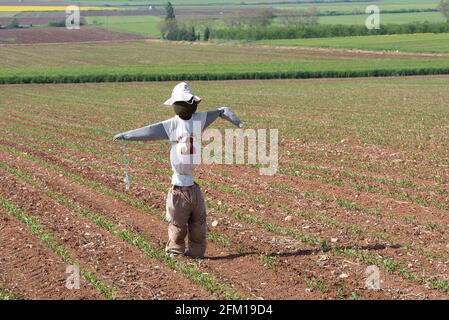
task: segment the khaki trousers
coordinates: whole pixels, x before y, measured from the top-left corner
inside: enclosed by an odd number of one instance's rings
[[[169,223],[168,232],[168,242],[165,251],[177,254],[185,254],[194,258],[203,258],[206,250],[207,243],[206,234],[207,230],[206,217],[206,208],[203,194],[198,184],[195,183],[193,186],[185,187],[172,186],[168,192],[166,202],[166,219]],[[185,239],[188,234],[188,247],[185,252]]]

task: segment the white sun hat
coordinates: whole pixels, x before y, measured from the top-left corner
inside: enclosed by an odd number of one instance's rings
[[[164,102],[164,105],[168,107],[173,105],[176,102],[181,101],[188,102],[193,98],[195,102],[197,102],[201,101],[201,98],[193,94],[189,86],[186,82],[181,82],[174,87],[171,98]]]

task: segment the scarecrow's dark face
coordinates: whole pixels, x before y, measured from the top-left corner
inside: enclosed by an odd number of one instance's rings
[[[185,120],[189,120],[194,113],[196,112],[198,104],[198,102],[194,101],[192,97],[192,100],[188,102],[181,101],[177,102],[175,102],[173,106],[175,114],[179,116],[181,119]]]

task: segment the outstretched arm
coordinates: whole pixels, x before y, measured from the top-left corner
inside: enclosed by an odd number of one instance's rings
[[[220,117],[230,122],[236,126],[241,128],[242,126],[243,128],[243,124],[241,121],[234,112],[233,112],[227,107],[223,107],[221,108],[216,109],[209,111],[207,111],[207,115],[205,124],[204,128],[206,128],[212,124],[218,117]]]
[[[168,139],[168,136],[165,130],[162,122],[155,124],[151,125],[137,129],[121,133],[115,135],[113,139],[114,141],[119,140],[147,141],[154,140],[159,140]]]

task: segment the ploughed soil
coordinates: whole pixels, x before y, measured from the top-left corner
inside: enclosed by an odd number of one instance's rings
[[[87,42],[100,41],[120,41],[144,39],[144,37],[135,34],[116,32],[94,27],[81,26],[80,30],[70,30],[63,27],[39,28],[1,29],[0,32],[0,44],[24,44],[47,43]]]
[[[70,290],[66,288],[66,282],[68,274],[65,273],[67,267],[54,252],[43,244],[41,240],[30,231],[15,218],[11,216],[1,207],[0,213],[0,282],[10,291],[14,293],[30,299],[102,299],[102,295],[84,281],[80,281],[80,289]]]
[[[347,299],[357,297],[361,299],[448,299],[449,241],[447,210],[440,205],[448,202],[447,180],[437,181],[432,178],[438,171],[447,177],[447,166],[430,163],[426,154],[413,154],[358,144],[347,141],[332,147],[287,139],[280,142],[284,153],[280,158],[281,171],[273,176],[260,176],[257,167],[202,165],[195,172],[209,205],[208,214],[209,243],[206,258],[199,260],[177,257],[178,261],[195,266],[199,272],[209,275],[229,291],[244,299]],[[120,148],[117,144],[100,138],[91,131],[103,120],[101,115],[77,119],[53,117],[50,121],[46,113],[27,115],[9,109],[0,118],[0,197],[8,200],[32,216],[80,266],[92,272],[100,281],[115,288],[118,298],[149,299],[216,298],[200,284],[173,270],[162,261],[150,257],[128,242],[121,239],[54,197],[64,197],[81,210],[86,210],[127,230],[139,233],[155,248],[163,250],[167,236],[167,224],[163,219],[166,193],[169,186],[169,167],[167,147],[154,143],[128,145],[131,162],[131,189],[125,192],[123,184],[123,164],[117,156]],[[21,224],[2,210],[0,214],[0,241],[6,257],[16,252],[17,257],[36,257],[36,264],[21,264],[23,259],[0,260],[0,281],[13,291],[31,298],[106,298],[85,283],[81,292],[66,292],[64,288],[64,265],[59,258]],[[380,265],[380,290],[366,290],[367,268],[374,264]],[[13,228],[34,246],[28,250],[26,244],[15,246],[8,240],[15,233],[8,228]],[[40,278],[27,278],[35,266],[47,271],[37,273]],[[47,281],[54,295],[39,286],[40,281]],[[410,179],[410,172],[416,173],[413,184],[399,182]],[[348,157],[352,160],[351,165],[337,166]],[[367,164],[379,170],[365,170]],[[358,189],[353,186],[362,184],[368,187]],[[426,202],[415,200],[421,198],[430,199]],[[36,256],[34,248],[43,253]]]
[[[27,215],[35,217],[37,221],[48,233],[52,234],[57,244],[68,252],[80,268],[84,268],[91,272],[103,283],[115,289],[117,299],[208,299],[213,298],[205,289],[195,284],[169,268],[159,261],[151,258],[130,244],[105,231],[88,219],[74,213],[48,197],[45,193],[41,192],[7,172],[0,169],[1,173],[0,178],[2,185],[0,196],[10,201],[25,211]],[[16,243],[14,236],[4,230],[1,241],[6,244],[2,249],[2,258],[6,258],[12,255],[18,255],[13,259],[1,260],[6,272],[15,273],[18,280],[6,278],[6,287],[12,286],[15,292],[30,298],[62,298],[68,294],[63,290],[66,277],[58,275],[57,271],[64,272],[66,267],[58,257],[45,258],[40,252],[48,254],[49,249],[44,251],[42,242],[36,241],[39,246]],[[48,289],[37,288],[33,291],[21,290],[26,283],[19,286],[15,283],[21,279],[33,278],[35,274],[47,278],[41,285],[49,284]],[[32,264],[33,258],[37,254],[42,260],[40,270]],[[7,218],[5,224],[11,220],[23,231],[25,227],[13,218]],[[46,275],[47,270],[54,270],[55,275]],[[95,298],[99,295],[95,292],[86,298]],[[28,241],[32,243],[33,237]]]
[[[262,228],[236,220],[215,210],[209,210],[210,218],[219,221],[218,227],[209,226],[211,231],[221,234],[228,243],[224,246],[210,243],[207,258],[200,262],[200,267],[206,272],[219,275],[224,282],[235,289],[241,296],[256,298],[334,298],[337,290],[347,296],[355,291],[359,297],[370,299],[381,298],[400,299],[445,298],[446,294],[425,287],[403,278],[396,274],[382,273],[382,291],[363,290],[365,271],[368,265],[340,254],[330,252],[287,237],[273,234]],[[132,196],[152,206],[157,211],[154,217],[127,204],[90,189],[58,174],[35,163],[2,153],[1,161],[13,167],[19,168],[47,185],[50,189],[64,194],[83,206],[133,230],[144,233],[148,240],[163,247],[162,239],[166,237],[166,225],[156,215],[163,212],[164,192],[153,190],[136,182],[131,192]],[[368,236],[354,235],[334,227],[328,226],[316,221],[295,217],[292,222],[286,222],[283,215],[276,209],[257,206],[250,194],[255,196],[259,193],[254,187],[241,197],[232,197],[212,188],[204,187],[207,198],[224,202],[230,207],[264,217],[272,223],[303,230],[312,235],[327,239],[336,239],[339,248],[354,248],[381,256],[394,258],[403,257],[408,254],[401,245],[393,245]],[[116,176],[95,170],[87,165],[88,160],[95,160],[103,165],[115,168],[114,164],[97,156],[60,149],[60,154],[67,152],[86,163],[82,164],[48,155],[44,152],[31,149],[20,143],[6,141],[2,143],[57,165],[64,169],[81,175],[117,191],[121,191],[121,176]],[[289,204],[288,195],[271,191],[274,200]],[[273,257],[276,262],[274,267],[267,267],[261,258],[264,254]],[[428,270],[438,266],[418,260],[419,269]],[[244,170],[234,173],[249,182],[252,174]],[[207,175],[209,179],[214,180],[212,172],[202,171],[201,176]],[[313,287],[313,283],[322,283],[321,290]],[[351,215],[339,219],[352,220]],[[139,175],[140,171],[134,171],[133,175]]]

